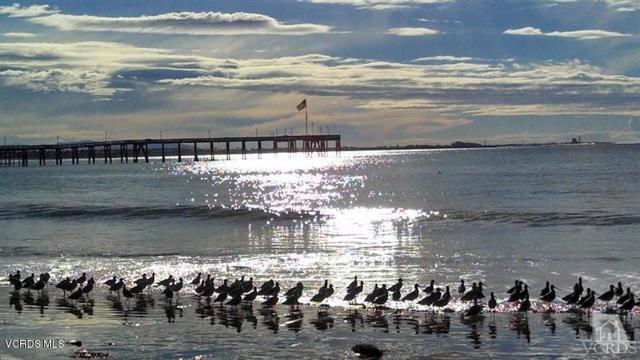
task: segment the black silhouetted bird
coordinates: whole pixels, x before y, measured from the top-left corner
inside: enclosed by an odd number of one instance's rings
[[[423,293],[427,294],[431,294],[434,291],[435,287],[434,289],[435,284],[435,280],[432,279],[429,285],[423,289]]]
[[[508,294],[512,294],[515,292],[520,292],[521,290],[521,283],[519,280],[515,280],[515,282],[514,286],[510,288],[507,292]]]
[[[523,301],[520,304],[518,308],[518,312],[527,312],[531,309],[531,305],[529,297],[529,295],[527,295]]]
[[[202,273],[200,272],[199,272],[196,278],[194,278],[191,282],[192,285],[196,285],[200,284],[201,280]]]
[[[388,290],[390,292],[400,291],[403,285],[403,279],[401,278],[399,278],[397,283],[390,287]]]
[[[490,298],[488,303],[489,309],[494,310],[497,308],[497,300],[496,300],[493,292],[490,293]]]
[[[363,290],[363,281],[361,281],[359,286],[354,287],[356,288],[351,288],[351,289],[343,299],[345,301],[354,301],[358,294],[359,295]]]
[[[365,298],[364,302],[373,302],[373,301],[378,295],[379,288],[377,282],[374,286],[374,288],[371,293],[367,294],[367,295]]]
[[[540,292],[540,297],[543,297],[546,293],[550,291],[550,285],[549,281],[546,281],[546,285],[545,286]]]
[[[442,294],[441,295],[441,290],[440,288],[436,288],[436,290],[422,299],[417,303],[420,305],[424,305],[428,306],[432,305],[441,298]]]
[[[402,301],[412,301],[416,299],[419,295],[419,286],[418,284],[414,284],[414,290],[407,294],[402,298]]]
[[[448,285],[445,290],[445,293],[436,301],[435,301],[433,305],[439,308],[446,307],[448,304],[451,298],[449,287]]]
[[[257,288],[255,287],[254,286],[253,290],[244,297],[243,301],[248,302],[252,302],[257,298],[258,294]]]
[[[261,304],[265,307],[269,308],[273,307],[277,304],[279,300],[278,296],[274,296],[270,297],[265,301]]]
[[[473,303],[473,305],[468,309],[467,310],[465,314],[467,316],[476,316],[482,313],[483,309],[482,305],[478,304],[478,302],[476,298],[474,298]]]
[[[460,285],[458,287],[458,294],[461,296],[463,296],[466,291],[466,288],[464,279],[461,279],[460,281]]]
[[[618,298],[617,302],[616,303],[620,305],[621,305],[628,300],[631,295],[631,291],[630,287],[627,287],[626,293]]]
[[[603,301],[608,302],[612,300],[615,294],[615,287],[614,285],[610,285],[609,290],[601,294],[598,298],[598,299]]]
[[[354,276],[354,280],[347,286],[347,292],[352,292],[358,285],[358,280],[357,276],[358,275]]]

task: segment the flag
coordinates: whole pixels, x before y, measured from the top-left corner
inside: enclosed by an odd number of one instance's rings
[[[298,111],[300,111],[306,108],[307,106],[306,98],[300,102],[296,107]]]

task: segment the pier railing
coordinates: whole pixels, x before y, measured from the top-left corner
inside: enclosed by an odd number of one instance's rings
[[[308,153],[325,153],[331,150],[341,151],[341,135],[285,135],[282,136],[222,137],[191,138],[143,139],[74,142],[53,144],[25,145],[10,145],[0,146],[0,166],[4,167],[17,166],[29,166],[29,158],[33,159],[37,156],[39,166],[45,166],[48,160],[55,160],[56,165],[62,165],[65,159],[71,159],[71,164],[79,164],[81,158],[86,159],[88,164],[96,164],[96,158],[104,159],[104,163],[113,163],[113,157],[119,157],[121,163],[138,162],[142,159],[148,163],[150,155],[160,156],[162,163],[169,156],[177,156],[177,161],[181,163],[183,156],[191,156],[194,161],[199,161],[207,156],[209,160],[214,160],[217,153],[222,150],[216,148],[215,144],[225,144],[222,152],[226,159],[230,159],[232,153],[240,153],[244,159],[248,152],[256,152],[260,155],[264,150],[276,153],[281,151],[291,153],[300,151]],[[247,144],[256,144],[256,149],[248,150]],[[232,149],[233,144],[241,145],[239,149]],[[201,151],[198,145],[206,145],[206,149]],[[263,148],[263,144],[270,144],[271,148]],[[330,149],[330,142],[333,142],[334,147]]]

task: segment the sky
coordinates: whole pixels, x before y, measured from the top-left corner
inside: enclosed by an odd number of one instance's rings
[[[446,144],[455,141],[484,141],[489,144],[566,141],[578,136],[588,141],[640,142],[640,0],[181,0],[113,0],[107,1],[63,0],[39,2],[0,2],[0,134],[10,143],[53,143],[57,137],[64,141],[115,139],[165,137],[234,136],[290,132],[304,133],[304,111],[298,112],[295,106],[306,97],[314,133],[341,133],[345,145]]]

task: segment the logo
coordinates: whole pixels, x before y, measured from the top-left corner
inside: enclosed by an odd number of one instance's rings
[[[637,343],[629,340],[623,326],[618,317],[614,315],[598,314],[593,314],[590,322],[594,332],[593,340],[583,342],[584,349],[587,353],[598,354],[637,354]]]

